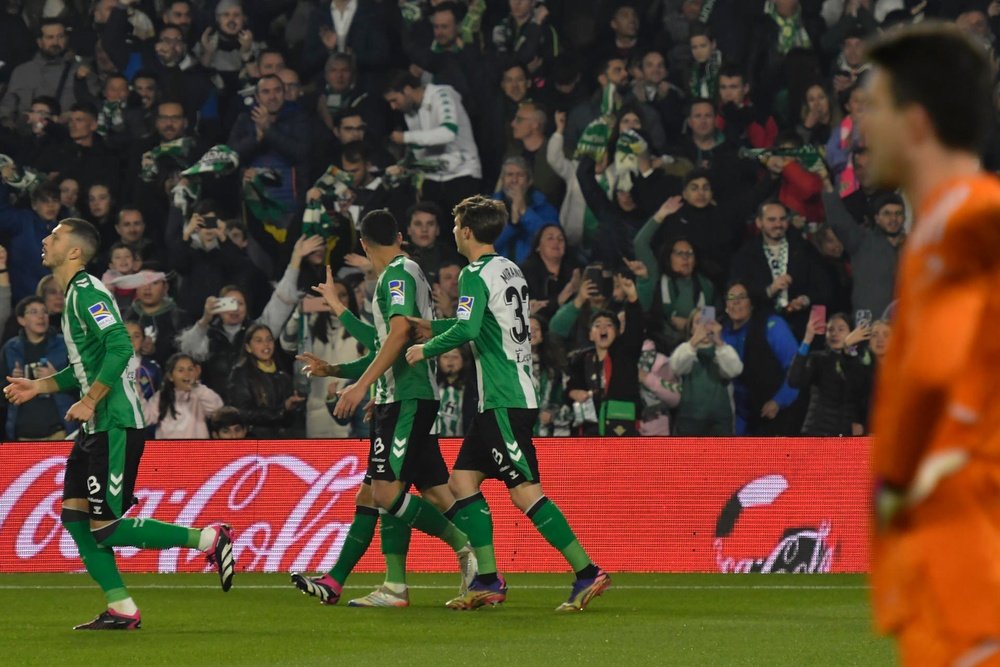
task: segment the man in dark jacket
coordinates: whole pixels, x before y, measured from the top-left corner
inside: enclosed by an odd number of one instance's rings
[[[763,291],[778,313],[785,318],[796,337],[803,336],[811,305],[826,304],[830,295],[829,281],[821,268],[821,260],[816,250],[802,239],[796,231],[789,229],[787,208],[779,202],[769,201],[759,207],[755,223],[760,232],[760,236],[747,242],[734,257],[731,273],[732,279],[741,281],[750,290]]]
[[[49,272],[40,262],[41,242],[55,227],[60,208],[58,187],[51,183],[42,184],[31,194],[31,210],[14,207],[10,202],[10,188],[6,183],[15,170],[12,164],[4,167],[0,177],[3,181],[0,185],[0,241],[8,251],[8,267],[10,271],[12,298],[14,302],[34,293],[39,280]]]

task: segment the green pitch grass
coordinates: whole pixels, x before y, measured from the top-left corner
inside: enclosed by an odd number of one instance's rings
[[[126,575],[126,582],[143,613],[143,628],[137,632],[74,632],[69,628],[94,616],[103,608],[103,597],[84,575],[0,575],[0,608],[4,609],[0,631],[0,665],[363,665],[667,665],[868,666],[892,664],[893,645],[872,635],[864,578],[844,575],[763,576],[747,575],[615,575],[615,585],[581,614],[559,615],[552,610],[568,596],[570,575],[509,575],[508,603],[467,613],[448,610],[442,604],[456,592],[456,575],[410,575],[410,609],[353,609],[345,600],[365,594],[382,579],[372,574],[351,577],[340,605],[328,608],[294,590],[286,575],[238,574],[232,592],[223,595],[215,577],[207,575]]]

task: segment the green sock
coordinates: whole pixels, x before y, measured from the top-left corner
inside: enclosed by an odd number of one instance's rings
[[[469,540],[475,552],[478,564],[477,569],[480,575],[497,573],[493,542],[493,523],[489,508],[483,496],[479,493],[469,498],[458,501],[459,506],[467,502],[458,510],[455,520],[456,525],[469,536]]]
[[[468,536],[447,519],[436,507],[420,497],[412,494],[402,494],[393,505],[396,509],[394,514],[408,525],[432,536],[440,538],[457,552],[468,542]]]
[[[355,515],[336,563],[328,574],[342,586],[353,569],[366,552],[373,538],[379,516],[378,511],[373,508],[357,505]]]
[[[201,530],[162,522],[154,519],[128,518],[119,520],[110,533],[101,537],[99,543],[105,546],[129,546],[147,549],[166,549],[176,547],[198,548]]]
[[[580,571],[592,564],[591,560],[577,540],[572,530],[561,511],[555,504],[543,496],[526,514],[533,522],[540,534],[554,547],[559,550],[569,563],[574,571]]]
[[[76,544],[81,558],[88,573],[100,587],[104,593],[108,603],[118,602],[130,597],[124,584],[116,564],[113,551],[110,547],[99,545],[95,540],[89,528],[89,518],[78,521],[64,521],[64,526]],[[87,517],[87,513],[79,512],[82,516]]]
[[[412,530],[410,526],[400,519],[389,513],[384,512],[380,514],[380,525],[381,545],[386,565],[386,583],[406,585],[406,561]]]

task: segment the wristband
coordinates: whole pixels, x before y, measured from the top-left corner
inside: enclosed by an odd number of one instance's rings
[[[808,356],[810,350],[811,344],[809,343],[803,342],[800,346],[798,351],[799,355],[804,356]]]

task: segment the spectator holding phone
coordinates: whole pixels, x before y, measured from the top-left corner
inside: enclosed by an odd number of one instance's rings
[[[745,285],[735,280],[726,291],[725,319],[722,334],[723,340],[736,351],[743,363],[743,371],[733,382],[733,394],[735,414],[735,436],[791,436],[798,433],[801,421],[801,410],[791,410],[800,393],[787,384],[788,370],[796,354],[797,343],[787,323],[770,309],[762,294],[753,295]]]
[[[730,436],[734,434],[734,416],[729,390],[729,383],[743,372],[743,364],[736,350],[722,339],[722,326],[715,320],[715,306],[706,306],[691,313],[688,326],[689,340],[679,345],[670,356],[671,370],[681,383],[681,399],[676,411],[673,430],[676,436]]]
[[[154,395],[143,402],[143,413],[147,426],[155,425],[155,437],[159,439],[207,439],[209,435],[207,420],[223,403],[221,397],[214,391],[198,382],[198,371],[196,363],[189,355],[177,353],[168,358],[163,385]]]
[[[585,268],[580,286],[573,299],[566,302],[556,311],[549,324],[550,331],[568,344],[567,350],[577,349],[588,346],[590,339],[590,320],[593,314],[610,307],[614,293],[613,272],[598,261],[589,265]]]
[[[579,287],[582,274],[575,261],[567,252],[565,233],[559,225],[551,224],[543,227],[537,232],[532,243],[533,250],[521,266],[528,286],[533,313],[538,313],[550,318],[560,306],[571,300]]]
[[[870,368],[873,364],[872,355],[865,349],[861,355],[848,354],[848,347],[870,337],[870,329],[857,329],[851,332],[849,317],[842,313],[833,314],[827,323],[823,321],[823,314],[821,310],[808,319],[805,335],[798,352],[789,369],[788,383],[791,388],[810,391],[808,408],[801,434],[809,436],[860,436],[864,434],[866,397],[863,392],[866,382],[870,385]],[[811,346],[817,334],[825,334],[827,348],[812,352]]]
[[[642,349],[644,334],[644,319],[634,279],[618,273],[615,278],[626,299],[623,324],[612,310],[599,310],[590,317],[590,339],[594,347],[579,354],[571,364],[567,389],[568,396],[574,405],[574,413],[579,417],[573,424],[579,435],[622,436],[638,435],[639,404],[640,399],[636,373]],[[586,415],[597,416],[593,422]]]

